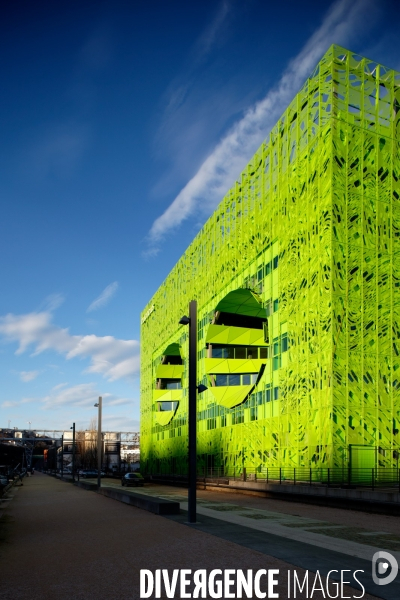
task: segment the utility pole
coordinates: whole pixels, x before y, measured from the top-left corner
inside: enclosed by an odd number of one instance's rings
[[[93,406],[98,407],[98,413],[97,436],[97,443],[98,465],[98,478],[97,485],[98,491],[101,487],[101,477],[102,455],[102,430],[101,432],[102,426],[102,397],[99,397],[99,401]]]

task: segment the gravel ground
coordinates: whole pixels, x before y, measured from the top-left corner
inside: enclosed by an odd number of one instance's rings
[[[174,522],[170,520],[81,489],[37,472],[33,477],[26,479],[0,518],[0,600],[84,600],[88,599],[106,600],[139,598],[139,569],[145,569],[226,569],[280,569],[279,598],[287,599],[287,572],[295,567],[277,559]],[[241,502],[258,503],[266,500],[240,496]],[[349,598],[360,594],[350,588],[345,588],[345,595]],[[305,506],[304,510],[313,511],[313,518],[321,508]],[[288,509],[299,513],[299,505],[288,505]],[[325,596],[316,591],[312,598],[319,600]],[[296,568],[298,575],[302,577],[305,571]],[[373,600],[373,596],[365,595],[364,599]],[[228,501],[236,501],[232,494]],[[277,510],[269,504],[268,509]],[[300,594],[296,598],[306,598]],[[345,512],[328,509],[334,512]]]

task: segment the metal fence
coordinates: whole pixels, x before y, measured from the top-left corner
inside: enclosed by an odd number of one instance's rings
[[[267,484],[320,486],[344,488],[369,488],[373,490],[383,488],[394,488],[400,491],[400,469],[380,467],[370,468],[353,468],[345,467],[341,468],[273,467],[265,467],[254,469],[243,467],[239,469],[207,468],[198,468],[197,479],[206,483],[228,484],[233,481],[258,482]],[[187,480],[187,472],[177,472],[175,473],[153,473],[152,478],[174,483],[185,484]]]
[[[329,487],[368,487],[373,489],[387,487],[400,489],[400,469],[379,467],[371,468],[351,468],[347,467],[339,468],[273,467],[264,467],[256,469],[245,468],[226,470],[220,468],[204,469],[202,473],[198,471],[198,478],[203,479],[222,482],[223,479],[229,484],[229,480],[240,481],[255,481],[267,483],[299,485],[323,485]]]

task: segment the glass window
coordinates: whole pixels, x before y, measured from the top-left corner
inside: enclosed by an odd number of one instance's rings
[[[268,347],[260,347],[259,349],[259,353],[260,359],[263,358],[268,358]]]
[[[247,348],[246,349],[247,359],[257,359],[258,354],[258,350],[257,347],[249,347]]]
[[[240,384],[240,375],[236,374],[230,374],[229,377],[229,386],[239,386]]]
[[[286,333],[282,335],[281,340],[281,344],[282,352],[286,352],[288,349],[288,338],[287,333]]]
[[[263,269],[261,268],[258,272],[257,277],[258,281],[261,281],[263,277]]]
[[[280,399],[279,398],[279,387],[274,387],[273,390],[273,396],[274,400]]]
[[[213,345],[212,350],[212,358],[222,358],[223,354],[223,350],[222,348],[214,347]]]
[[[274,257],[273,262],[273,269],[276,269],[277,268],[279,263],[279,259],[278,255]]]
[[[276,338],[275,337],[273,344],[273,356],[277,356],[279,353],[279,340]]]
[[[273,304],[273,312],[276,312],[278,310],[279,306],[279,299],[274,299]]]
[[[242,377],[242,384],[245,385],[250,385],[250,374],[243,374]]]
[[[271,316],[271,315],[273,311],[273,306],[272,299],[269,299],[266,303],[265,308],[267,317]]]
[[[234,359],[235,355],[235,348],[233,347],[227,347],[226,350],[226,358],[230,359]]]
[[[171,390],[174,389],[180,389],[182,388],[180,380],[174,381],[175,380],[171,380],[166,382],[165,389]]]
[[[158,403],[159,409],[159,411],[171,411],[175,410],[177,406],[177,402],[160,402]]]
[[[266,388],[265,393],[265,402],[270,402],[271,400],[271,390],[270,388]]]
[[[227,380],[227,375],[225,374],[218,374],[215,376],[216,380],[216,386],[226,386],[228,385]]]
[[[258,374],[251,374],[251,383],[254,384],[256,383],[258,376]]]
[[[272,263],[271,261],[265,265],[265,276],[267,276],[271,273],[272,267]]]
[[[235,352],[235,358],[238,359],[245,359],[246,357],[246,349],[243,345],[243,347],[236,347]]]

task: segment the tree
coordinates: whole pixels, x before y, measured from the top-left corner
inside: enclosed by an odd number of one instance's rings
[[[97,468],[97,424],[96,419],[92,419],[89,426],[89,429],[84,431],[82,430],[77,432],[76,437],[77,452],[78,456],[77,465],[86,469],[93,469]]]

